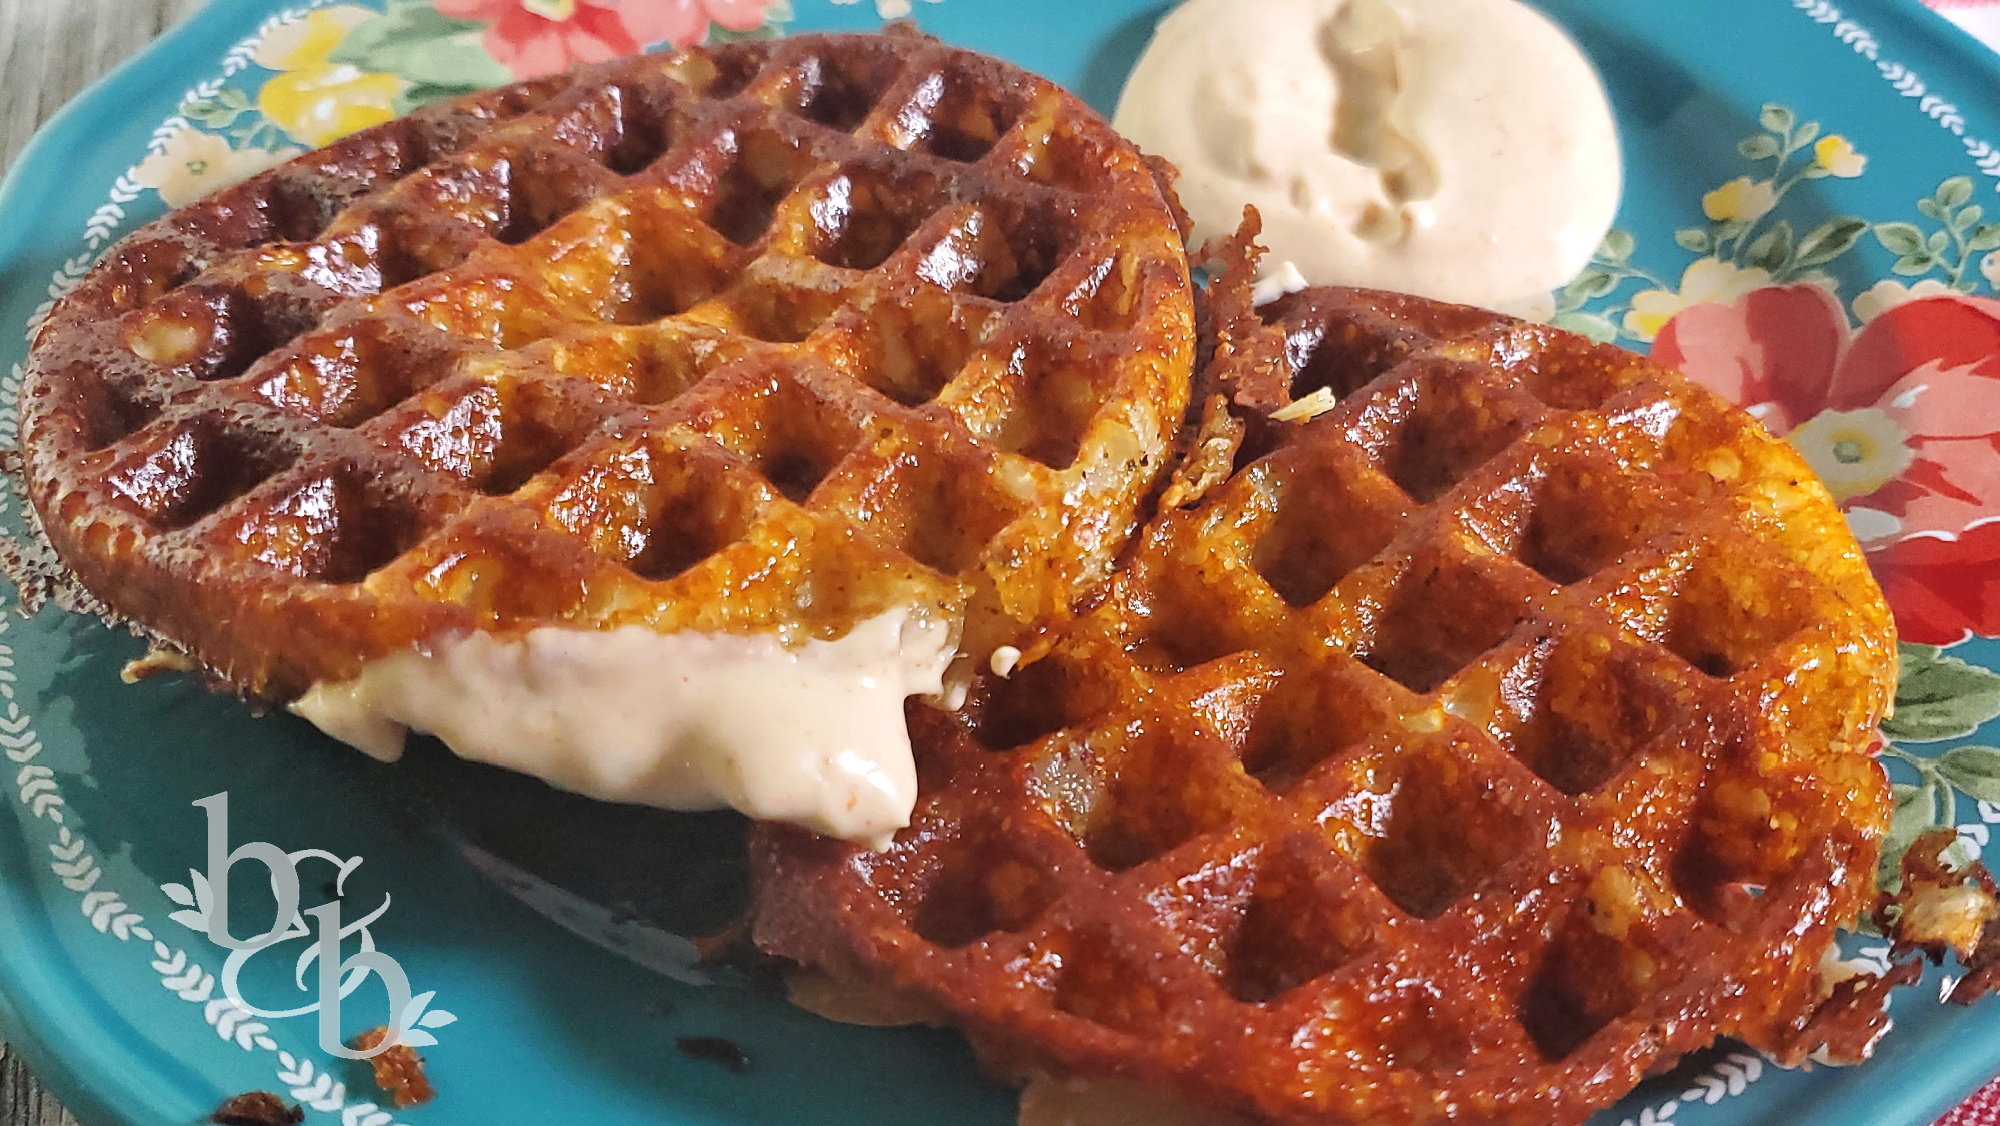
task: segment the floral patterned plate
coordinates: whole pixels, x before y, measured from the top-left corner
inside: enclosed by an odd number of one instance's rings
[[[950,1033],[837,1027],[794,1010],[764,980],[697,961],[696,937],[724,929],[743,905],[738,818],[677,817],[577,800],[422,746],[392,769],[336,746],[287,715],[257,717],[174,676],[119,683],[141,645],[84,615],[33,601],[0,621],[0,868],[0,1031],[87,1121],[144,1124],[200,1122],[228,1095],[262,1088],[301,1104],[312,1121],[357,1126],[605,1121],[670,1124],[879,1123],[1003,1126],[1013,1105]],[[1908,0],[1541,0],[1601,65],[1622,125],[1630,175],[1620,223],[1588,270],[1555,296],[1560,324],[1677,362],[1793,440],[1834,489],[1883,580],[1909,646],[1882,757],[1898,784],[1897,843],[1942,823],[1976,855],[2000,820],[2000,561],[2000,102],[2000,63]],[[911,12],[911,0],[296,0],[214,0],[201,14],[84,96],[46,128],[0,191],[0,443],[11,444],[26,332],[104,247],[161,210],[433,98],[663,42],[875,25]],[[1727,1046],[1692,1059],[1601,1118],[1605,1124],[1919,1126],[2000,1068],[2000,1003],[1967,1010],[1939,1005],[1937,973],[1897,1001],[1898,1027],[1865,1069],[1783,1072]],[[395,1109],[362,1066],[320,1048],[306,928],[286,930],[282,950],[231,954],[205,937],[218,892],[207,883],[205,810],[192,803],[228,790],[231,843],[270,841],[295,855],[307,905],[341,902],[350,943],[388,952],[412,981],[411,1018],[441,1097],[425,1107]],[[917,0],[925,28],[1047,74],[1107,109],[1165,4],[1155,0]],[[244,863],[229,882],[235,934],[271,926],[269,891]],[[344,1003],[341,1037],[386,1020],[380,985],[369,982]],[[37,562],[12,486],[0,490],[0,531],[20,561]],[[1880,945],[1859,937],[1850,952],[1880,961]]]

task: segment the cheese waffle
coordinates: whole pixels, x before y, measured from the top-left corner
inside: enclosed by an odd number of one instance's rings
[[[1203,427],[1215,444],[1243,443],[1219,481],[1176,481],[1177,507],[1157,517],[1091,613],[1044,635],[1006,675],[981,675],[960,714],[911,710],[922,794],[912,824],[879,854],[778,826],[760,826],[753,846],[759,944],[850,983],[948,1014],[1001,1074],[1132,1081],[1262,1122],[1574,1124],[1716,1036],[1735,1036],[1786,1061],[1864,1051],[1885,1024],[1881,1005],[1844,993],[1847,1030],[1812,1021],[1826,997],[1816,970],[1840,926],[1871,904],[1889,786],[1864,749],[1894,686],[1891,616],[1832,500],[1794,451],[1703,389],[1630,353],[1496,314],[1364,290],[1310,289],[1252,313],[1244,260],[1217,285],[1215,387],[1241,425]]]
[[[880,36],[808,36],[631,59],[457,100],[347,139],[163,218],[116,246],[52,312],[36,339],[23,392],[24,473],[35,508],[63,563],[113,609],[193,653],[243,692],[282,703],[318,682],[344,682],[372,658],[471,630],[518,633],[543,624],[831,639],[895,606],[960,628],[973,655],[1066,615],[1077,592],[1102,578],[1162,465],[1185,403],[1194,335],[1186,257],[1167,193],[1143,159],[1075,98],[1017,69],[901,30]]]

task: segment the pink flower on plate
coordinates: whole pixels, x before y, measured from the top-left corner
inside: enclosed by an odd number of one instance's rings
[[[648,45],[665,42],[684,47],[704,40],[712,22],[734,31],[749,31],[762,25],[771,0],[433,0],[436,11],[453,18],[490,22],[482,41],[489,54],[521,80],[556,73],[578,63],[596,62],[636,53]]]
[[[1836,297],[1816,285],[1784,285],[1756,289],[1727,304],[1705,303],[1682,308],[1659,332],[1652,355],[1754,413],[1775,434],[1790,439],[1835,495],[1883,586],[1905,640],[1933,644],[1955,643],[1970,634],[2000,637],[2000,301],[1954,295],[1920,297],[1886,308],[1854,334]]]

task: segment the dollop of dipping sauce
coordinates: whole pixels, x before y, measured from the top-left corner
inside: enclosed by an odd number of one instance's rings
[[[1612,222],[1621,188],[1621,165],[1613,116],[1595,71],[1559,27],[1516,0],[1190,0],[1167,16],[1125,86],[1114,124],[1132,141],[1180,167],[1179,192],[1201,240],[1234,230],[1247,203],[1262,214],[1267,273],[1289,260],[1310,283],[1365,286],[1514,311],[1531,307],[1580,271]]]

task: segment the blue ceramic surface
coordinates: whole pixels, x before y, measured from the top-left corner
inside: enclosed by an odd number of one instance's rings
[[[202,1121],[229,1094],[265,1088],[306,1104],[312,1123],[506,1126],[557,1123],[1001,1126],[1013,1120],[1012,1094],[980,1076],[964,1043],[948,1032],[837,1027],[795,1010],[766,985],[727,970],[692,971],[683,939],[724,926],[741,906],[740,822],[728,816],[677,817],[595,805],[419,747],[405,763],[384,767],[336,745],[287,715],[259,717],[174,675],[125,686],[118,671],[144,649],[128,635],[49,605],[0,633],[0,1033],[86,1122],[153,1125]],[[2000,172],[1979,162],[1979,138],[2000,140],[2000,64],[1914,2],[1858,0],[1836,9],[1819,0],[1544,0],[1603,71],[1621,124],[1630,172],[1619,227],[1633,237],[1632,262],[1671,282],[1692,259],[1675,234],[1701,222],[1703,195],[1744,172],[1737,140],[1756,131],[1766,104],[1824,123],[1869,157],[1866,175],[1813,178],[1791,200],[1801,230],[1829,216],[1899,216],[1949,177],[1968,176],[1986,201]],[[228,790],[234,838],[363,858],[342,899],[359,911],[391,899],[371,935],[454,1020],[424,1052],[441,1097],[405,1112],[382,1106],[365,1068],[320,1051],[311,1015],[264,1021],[235,1014],[218,982],[226,953],[172,917],[204,856],[204,815],[191,802]],[[24,330],[43,303],[102,247],[164,209],[159,192],[130,178],[183,104],[267,79],[254,42],[302,16],[263,0],[219,0],[88,92],[47,127],[0,187],[0,374],[0,440],[11,443]],[[2000,1002],[1966,1010],[1938,1005],[1936,974],[1897,1001],[1897,1028],[1864,1069],[1783,1072],[1726,1048],[1690,1060],[1600,1119],[1703,1126],[1921,1126],[2000,1069]],[[1164,6],[1149,0],[917,0],[925,30],[1049,75],[1107,111]],[[1869,238],[1827,268],[1849,300],[1891,272],[1895,254]],[[242,974],[245,995],[302,1003],[290,979],[296,945],[252,959]],[[881,23],[873,5],[798,0],[789,29],[872,29]],[[682,1037],[727,1037],[750,1061],[742,1073],[678,1049]],[[1956,818],[1979,844],[2000,810],[1960,795]],[[1977,666],[2000,667],[2000,644],[1974,638],[1948,652]],[[352,999],[349,1034],[382,1020],[372,984]],[[233,885],[247,933],[260,891],[246,870]],[[0,526],[22,533],[20,499],[0,491]]]

